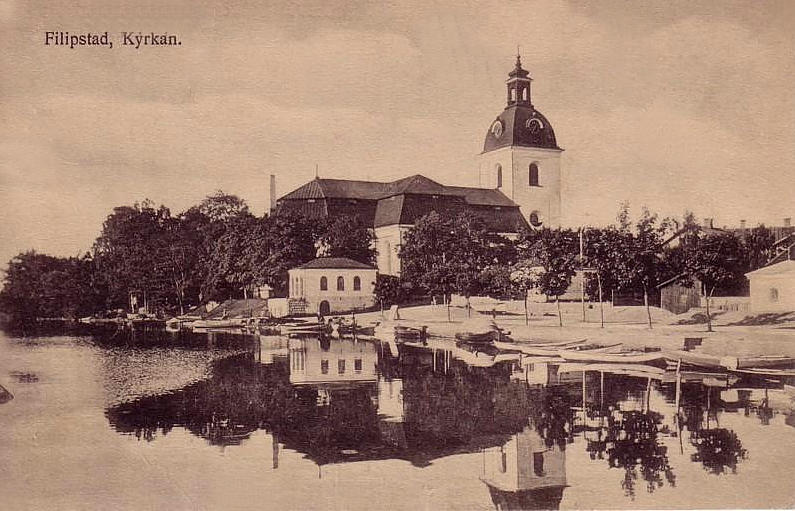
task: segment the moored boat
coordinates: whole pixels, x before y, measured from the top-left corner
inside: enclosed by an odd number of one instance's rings
[[[562,350],[558,353],[565,361],[580,362],[607,363],[616,363],[643,364],[666,360],[666,355],[661,352],[623,352],[615,353],[595,352],[587,350],[578,351],[574,350]]]

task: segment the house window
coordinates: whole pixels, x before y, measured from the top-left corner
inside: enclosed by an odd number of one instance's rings
[[[338,276],[337,281],[337,291],[344,291],[344,279],[342,276]]]
[[[328,374],[329,370],[329,361],[324,359],[325,360],[321,360],[321,373],[325,375]]]
[[[338,362],[338,374],[342,375],[345,374],[346,367],[346,361],[343,359],[339,359]]]
[[[320,290],[323,291],[327,291],[328,289],[328,284],[327,277],[325,276],[321,276],[320,281]]]
[[[354,368],[355,372],[360,373],[362,370],[363,365],[362,363],[362,359],[355,359],[354,362]]]
[[[529,167],[529,186],[540,186],[539,181],[539,171],[537,163],[531,163]]]
[[[777,288],[771,288],[770,291],[770,301],[775,302],[779,301],[779,292]]]
[[[360,291],[361,289],[361,281],[359,276],[355,276],[353,280],[353,290],[356,291]]]
[[[502,168],[500,164],[496,164],[495,166],[496,182],[496,187],[501,189],[502,185]]]

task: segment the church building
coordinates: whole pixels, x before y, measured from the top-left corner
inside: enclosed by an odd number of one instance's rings
[[[507,105],[488,128],[482,152],[477,157],[480,188],[444,185],[421,175],[415,175],[391,182],[381,182],[316,178],[277,200],[275,212],[295,212],[311,218],[323,218],[346,214],[358,216],[361,221],[373,228],[376,242],[378,272],[383,274],[398,275],[400,271],[399,251],[405,233],[421,217],[433,211],[448,213],[470,212],[482,218],[491,231],[513,239],[524,228],[559,227],[561,212],[561,181],[560,158],[562,150],[558,147],[552,125],[532,104],[530,90],[531,80],[518,55],[515,67],[507,76]]]

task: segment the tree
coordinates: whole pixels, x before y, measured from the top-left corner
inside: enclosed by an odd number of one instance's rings
[[[252,214],[249,210],[248,206],[244,200],[235,195],[227,194],[218,189],[214,194],[208,196],[197,206],[197,210],[208,218],[213,222],[223,223],[233,218]]]
[[[572,277],[575,273],[576,260],[578,252],[579,240],[577,234],[570,230],[544,228],[540,230],[523,233],[520,238],[518,251],[520,255],[537,263],[544,271],[538,279],[537,286],[540,291],[548,296],[554,296],[558,312],[559,326],[563,327],[559,298],[570,286]]]
[[[265,282],[279,293],[286,293],[288,288],[288,270],[315,258],[317,253],[316,242],[316,227],[315,222],[301,215],[290,213],[282,213],[268,217],[267,228],[267,237],[269,241],[270,250],[262,268],[261,276]]]
[[[545,268],[532,260],[521,260],[513,265],[510,275],[510,282],[523,298],[525,315],[525,320],[526,326],[529,322],[528,313],[528,292],[532,289],[539,288],[541,279],[546,272]]]
[[[498,254],[506,243],[502,238],[488,232],[482,219],[468,213],[456,215],[432,212],[418,220],[407,232],[400,252],[402,275],[406,281],[433,295],[441,294],[447,297],[452,291],[468,297],[480,293],[480,274],[484,268],[499,261]]]
[[[763,225],[761,225],[750,230],[743,240],[743,244],[748,265],[747,271],[752,271],[760,268],[766,265],[771,256],[772,247],[776,240],[772,231]]]
[[[634,234],[628,235],[628,231],[624,229],[624,240],[626,245],[621,252],[624,256],[623,267],[619,273],[619,284],[624,288],[633,288],[642,287],[644,296],[644,303],[647,313],[649,329],[653,328],[649,300],[649,290],[655,288],[663,274],[660,256],[666,236],[670,229],[670,221],[666,220],[658,222],[658,216],[649,212],[649,210],[644,208],[643,214],[636,224]]]
[[[158,272],[158,258],[162,253],[161,248],[166,224],[170,218],[170,211],[164,206],[155,209],[154,204],[148,200],[130,207],[128,206],[116,207],[103,224],[102,232],[95,242],[93,256],[96,262],[99,275],[109,289],[108,305],[115,307],[123,307],[128,303],[129,293],[135,291],[141,292],[149,299],[160,300],[172,290],[170,284],[164,281],[162,273]]]
[[[735,286],[744,278],[747,267],[743,245],[736,236],[728,232],[724,232],[698,238],[696,243],[688,249],[687,257],[688,263],[687,274],[697,279],[704,287],[706,298],[706,310],[708,326],[708,331],[713,332],[710,311],[710,301],[716,289]]]
[[[326,257],[346,257],[365,264],[374,264],[376,256],[375,239],[372,229],[367,227],[357,216],[341,215],[328,219],[320,224],[317,243],[319,247],[319,255]]]

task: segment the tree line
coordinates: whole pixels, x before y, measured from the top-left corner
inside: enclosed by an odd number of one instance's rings
[[[112,209],[91,249],[81,257],[59,258],[28,250],[9,261],[0,295],[0,310],[21,322],[43,317],[75,317],[130,307],[130,294],[144,300],[150,309],[179,314],[191,306],[213,300],[248,297],[255,287],[270,286],[276,296],[287,296],[287,270],[319,256],[346,257],[373,265],[376,257],[372,230],[353,215],[320,220],[289,213],[255,216],[239,197],[219,191],[177,215],[149,201]],[[473,214],[453,215],[435,211],[418,220],[406,233],[400,249],[401,277],[377,276],[376,297],[385,304],[401,303],[418,296],[483,295],[504,298],[525,298],[531,289],[556,300],[568,290],[576,270],[586,268],[589,272],[585,291],[593,298],[613,292],[639,291],[646,297],[668,278],[682,277],[684,283],[698,278],[710,296],[717,292],[735,292],[743,286],[743,274],[764,264],[774,240],[770,230],[760,225],[741,238],[728,231],[699,229],[691,213],[680,220],[661,218],[645,209],[633,223],[626,205],[619,212],[616,222],[604,228],[523,230],[515,240],[490,232],[481,218]]]
[[[319,256],[348,257],[371,265],[375,260],[372,232],[355,217],[343,216],[323,221],[290,214],[255,216],[240,197],[218,192],[175,216],[163,205],[157,206],[149,200],[129,206],[116,207],[105,220],[92,248],[80,257],[56,257],[31,251],[20,253],[8,263],[0,296],[0,310],[16,322],[27,322],[44,317],[74,318],[106,311],[130,308],[130,295],[135,295],[138,305],[173,314],[184,312],[188,307],[213,300],[249,297],[256,286],[270,286],[275,294],[285,296],[287,288],[287,270]]]

